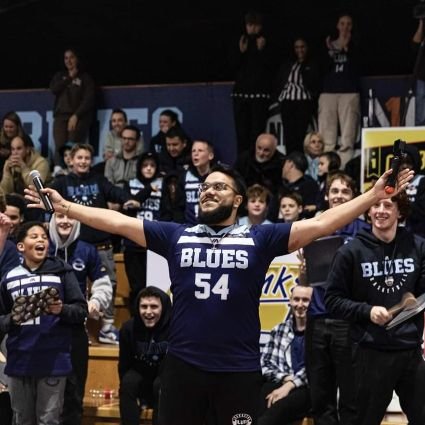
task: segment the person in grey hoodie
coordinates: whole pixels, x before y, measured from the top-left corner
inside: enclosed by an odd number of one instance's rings
[[[65,214],[54,213],[49,224],[50,244],[50,254],[63,260],[71,266],[77,278],[82,294],[86,297],[88,292],[87,283],[92,282],[90,296],[88,300],[88,307],[89,317],[98,318],[107,307],[112,299],[112,284],[104,266],[102,264],[97,249],[89,243],[79,240],[80,228],[80,221],[68,218]],[[67,377],[62,418],[62,425],[77,425],[81,423],[83,410],[83,403],[85,383],[87,378],[88,360],[88,338],[84,324],[72,326],[72,340],[71,357],[73,372]]]

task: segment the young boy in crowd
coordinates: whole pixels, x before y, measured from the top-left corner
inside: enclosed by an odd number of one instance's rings
[[[271,197],[271,195],[268,189],[258,184],[255,184],[247,189],[247,211],[248,215],[240,218],[238,222],[241,225],[249,225],[247,226],[262,224],[269,224],[272,222],[266,219],[266,218]]]
[[[303,210],[303,203],[301,195],[295,192],[289,193],[281,196],[279,202],[279,211],[278,222],[293,222],[299,220]]]
[[[0,332],[8,332],[7,347],[8,356],[5,372],[9,377],[9,387],[12,408],[16,425],[35,423],[59,424],[62,408],[66,377],[72,370],[70,355],[71,333],[71,326],[84,323],[87,313],[87,304],[80,290],[72,269],[61,260],[48,256],[49,241],[46,230],[41,222],[27,222],[22,225],[17,234],[17,248],[23,258],[23,264],[14,268],[4,275],[0,287]],[[22,316],[19,301],[28,296],[28,303],[34,298],[41,301],[41,291],[45,294],[56,294],[43,307],[44,313],[37,312],[40,308],[28,312],[29,303],[25,308],[26,313]]]
[[[75,144],[71,150],[72,164],[73,170],[70,174],[56,179],[51,186],[64,196],[68,200],[87,206],[104,208],[108,208],[108,202],[117,203],[126,207],[140,206],[138,202],[130,200],[130,196],[122,189],[115,186],[104,177],[97,174],[91,171],[91,167],[93,155],[93,149],[90,145],[84,144]],[[80,238],[84,241],[95,245],[105,268],[112,283],[113,289],[115,292],[116,284],[115,265],[113,257],[113,250],[110,233],[100,231],[82,224]],[[102,319],[102,327],[99,334],[99,339],[100,343],[118,344],[118,330],[113,326],[114,316],[114,306],[112,300]]]
[[[157,155],[151,152],[146,152],[140,156],[137,165],[136,174],[136,178],[132,179],[125,185],[124,189],[133,197],[137,197],[141,204],[139,209],[129,211],[129,214],[134,215],[141,219],[152,220],[159,220],[161,212],[163,178],[159,176],[159,164]],[[124,261],[126,274],[130,285],[130,294],[129,298],[131,310],[137,309],[134,303],[137,295],[146,285],[146,249],[141,247],[128,239],[123,239],[124,251]]]

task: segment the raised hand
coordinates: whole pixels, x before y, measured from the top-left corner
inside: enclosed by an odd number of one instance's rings
[[[389,194],[385,191],[385,187],[387,184],[387,178],[391,175],[392,171],[391,169],[385,172],[378,180],[372,189],[377,197],[380,199],[390,198],[394,196],[404,190],[405,190],[409,183],[414,177],[414,170],[404,169],[398,173],[397,182],[394,193]]]
[[[69,119],[68,121],[67,130],[70,131],[74,131],[76,128],[78,122],[78,118],[77,115],[73,114]]]

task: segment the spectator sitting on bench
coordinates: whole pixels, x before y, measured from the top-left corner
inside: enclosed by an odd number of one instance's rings
[[[154,408],[153,417],[153,425],[158,425],[158,414],[157,410],[159,393],[159,372],[161,363],[167,351],[168,330],[171,314],[171,302],[169,296],[160,289],[152,286],[148,286],[140,291],[136,300],[138,308],[135,317],[124,323],[120,331],[119,363],[118,368],[120,383],[119,395],[120,399],[120,415],[122,425],[140,425],[140,412],[142,404],[146,403]]]
[[[296,420],[304,418],[311,408],[311,404],[304,361],[304,333],[306,325],[307,311],[311,299],[312,288],[303,286],[295,286],[292,290],[289,303],[291,310],[286,320],[275,327],[272,331],[269,340],[264,349],[261,359],[262,374],[265,380],[262,388],[261,407],[258,425],[280,425],[291,424]]]

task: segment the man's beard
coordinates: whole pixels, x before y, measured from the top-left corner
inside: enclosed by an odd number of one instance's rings
[[[262,164],[270,160],[267,158],[262,158],[256,155],[255,158],[258,163]]]
[[[202,224],[213,225],[218,224],[227,219],[231,216],[233,208],[232,204],[228,205],[222,205],[218,207],[212,211],[202,211],[202,209],[199,210],[199,222]]]

